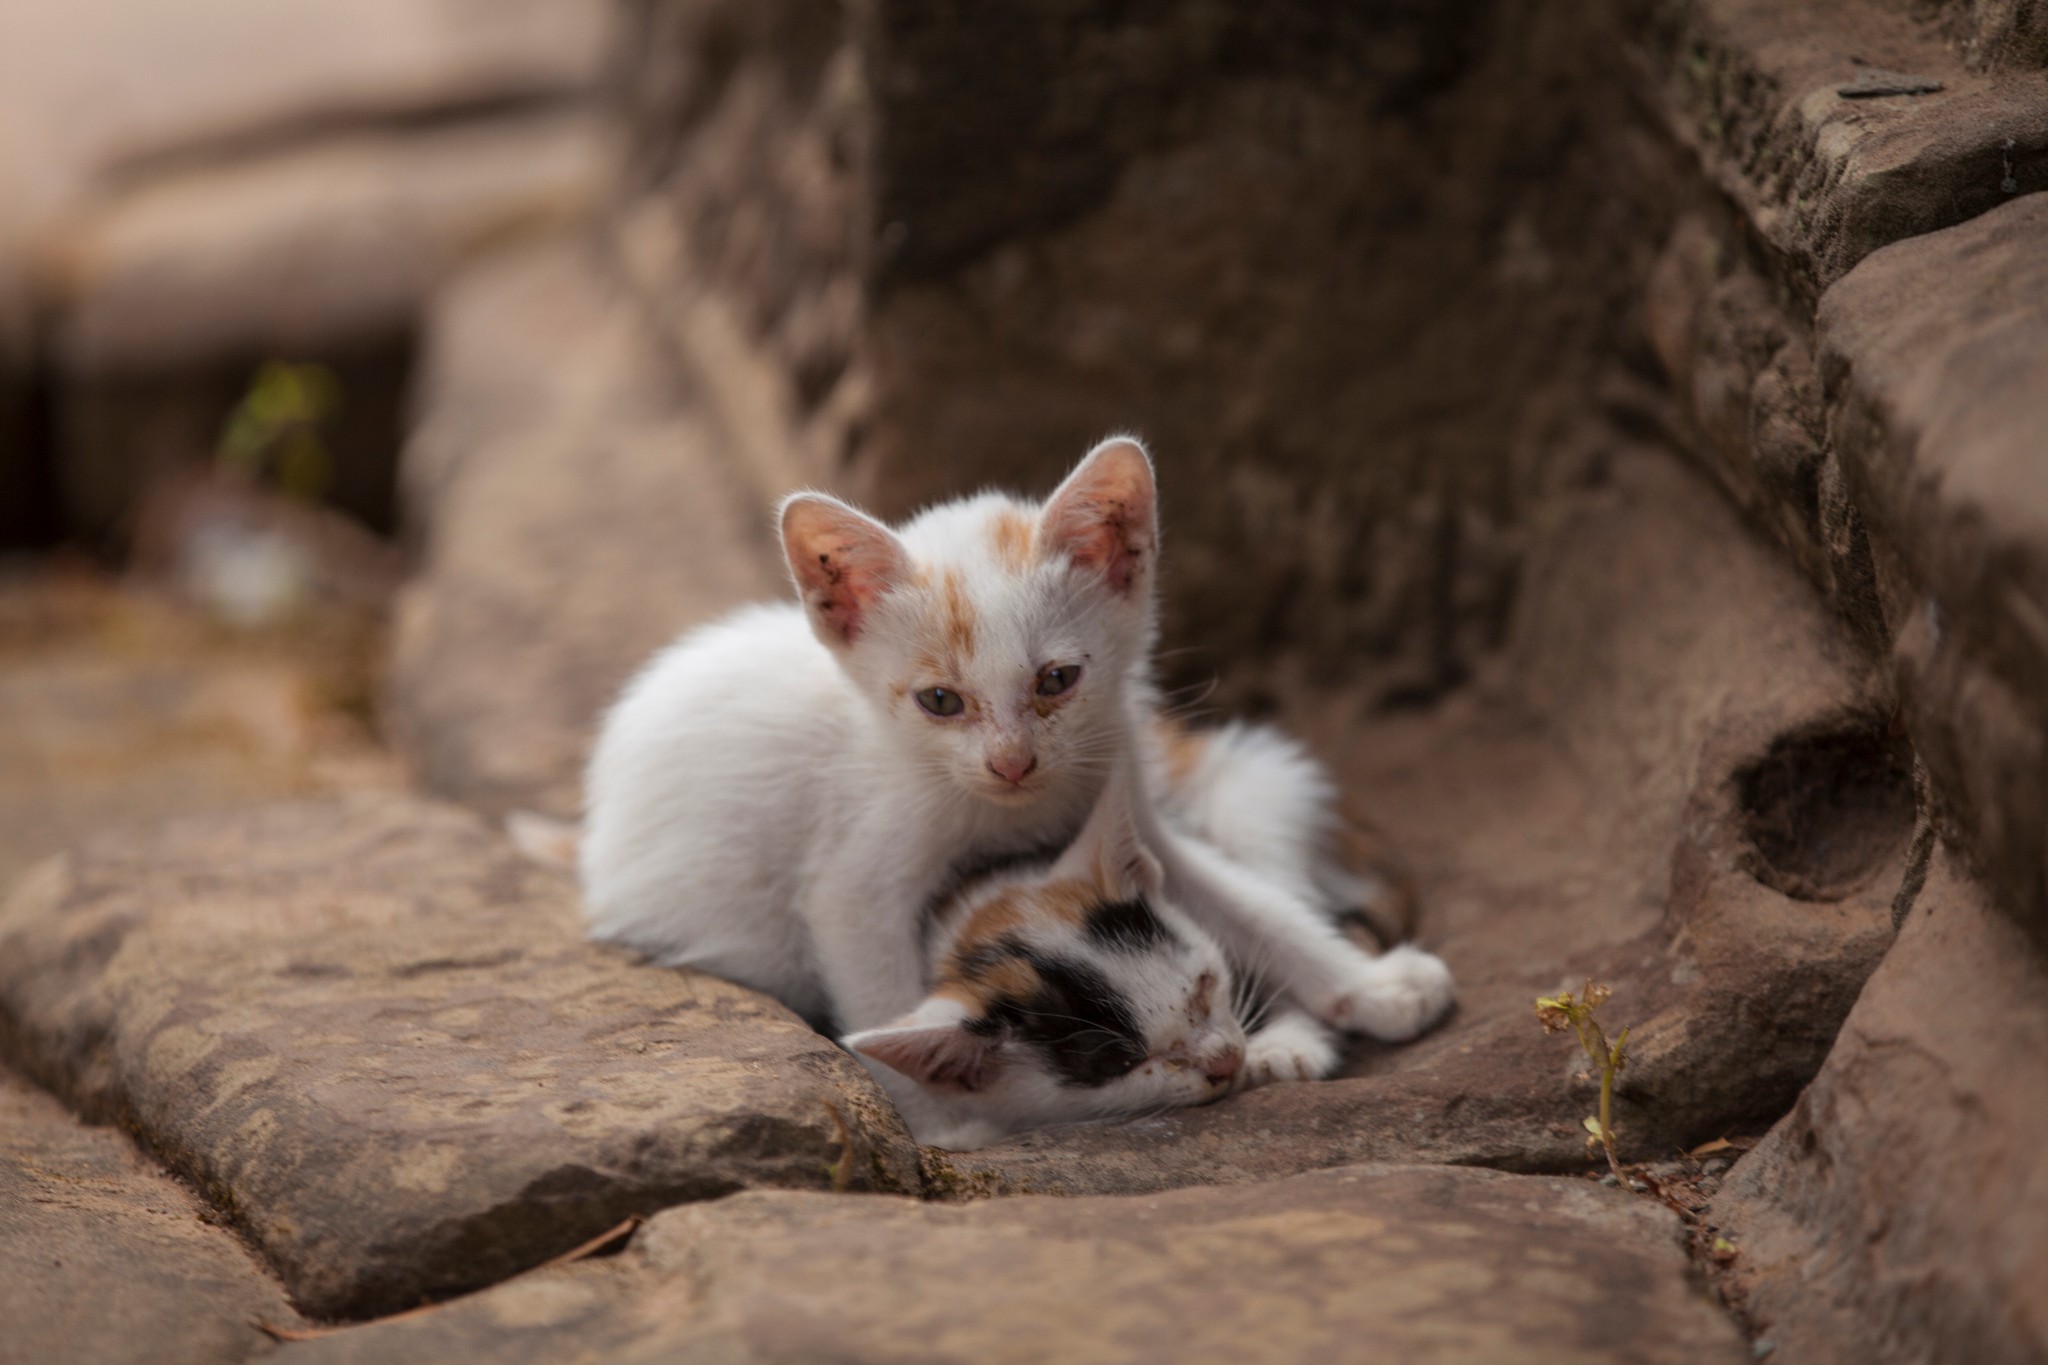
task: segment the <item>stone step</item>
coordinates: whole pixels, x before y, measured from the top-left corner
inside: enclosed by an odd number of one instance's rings
[[[2048,1254],[2048,1049],[2048,962],[2001,909],[1944,857],[1939,859],[1897,943],[1855,1006],[1826,1065],[1792,1112],[1732,1172],[1709,1213],[1737,1245],[1733,1291],[1749,1322],[1789,1360],[2020,1362],[2048,1358],[2048,1301],[2041,1292]]]
[[[564,1251],[628,1215],[755,1186],[915,1189],[916,1151],[865,1070],[766,998],[702,975],[642,967],[584,941],[567,881],[530,863],[474,814],[398,795],[368,794],[180,821],[152,834],[94,841],[30,874],[0,911],[0,1003],[19,1055],[85,1113],[118,1119],[211,1196],[274,1267],[301,1308],[316,1316],[376,1315],[491,1283]]]
[[[272,1343],[253,1324],[258,1319],[286,1328],[303,1326],[277,1283],[201,1199],[164,1173],[116,1129],[84,1126],[53,1098],[0,1066],[0,1360],[39,1365],[226,1365],[266,1354]]]
[[[1788,280],[1810,301],[1872,252],[1892,242],[1945,228],[2048,185],[2048,83],[2022,59],[1988,71],[1969,59],[1972,38],[1959,42],[1910,8],[1877,0],[1641,0],[1632,7],[1637,80],[1668,128],[1699,155],[1703,168],[1785,265]]]
[[[1652,1202],[1585,1182],[1441,1168],[1358,1165],[1251,1188],[1192,1190],[1145,1198],[1011,1199],[953,1207],[896,1199],[757,1192],[656,1216],[622,1255],[540,1273],[406,1321],[367,1325],[291,1348],[292,1359],[315,1362],[690,1360],[898,1362],[1243,1362],[1562,1360],[1703,1365],[1751,1358],[1733,1325],[1698,1289],[1678,1244],[1676,1219]]]

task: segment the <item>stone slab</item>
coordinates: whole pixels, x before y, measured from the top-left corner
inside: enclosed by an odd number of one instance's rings
[[[1744,1316],[1783,1360],[1963,1361],[2019,1365],[2048,1355],[2048,1147],[2048,964],[2035,944],[1945,857],[1939,858],[1896,945],[1858,1000],[1826,1065],[1789,1115],[1731,1171],[1709,1213],[1738,1247],[1732,1278]]]
[[[1881,246],[1956,224],[2048,185],[2048,88],[2034,71],[1972,71],[1960,49],[1903,7],[1869,0],[1845,4],[1815,0],[1649,0],[1631,7],[1640,77],[1671,130],[1698,153],[1705,169],[1784,264],[1793,286],[1811,299]],[[1940,87],[1923,93],[1859,98],[1875,69],[1909,79],[1894,85]]]
[[[1011,1199],[955,1207],[886,1199],[755,1193],[657,1216],[622,1256],[529,1277],[410,1321],[365,1326],[291,1350],[306,1362],[551,1361],[1141,1362],[1484,1361],[1548,1357],[1587,1362],[1735,1362],[1750,1359],[1736,1329],[1690,1276],[1671,1216],[1658,1205],[1589,1183],[1455,1169],[1360,1166],[1247,1188],[1195,1190],[1145,1198]]]
[[[313,1316],[380,1314],[493,1282],[573,1246],[630,1214],[757,1185],[833,1188],[915,1187],[915,1151],[863,1069],[776,1004],[710,977],[642,967],[581,941],[572,889],[557,875],[531,865],[474,815],[410,798],[377,794],[181,821],[153,834],[100,841],[37,869],[0,911],[0,1015],[17,1055],[88,1113],[119,1119],[227,1211]]]
[[[1898,244],[1869,258],[1822,298],[1817,330],[1830,433],[1845,476],[1881,553],[1886,608],[1914,738],[1946,799],[2009,903],[2048,944],[2048,580],[2048,286],[2048,195],[2035,194],[1955,228]]]
[[[191,1191],[163,1173],[117,1130],[83,1125],[53,1098],[0,1067],[0,1362],[13,1365],[222,1365],[268,1354],[272,1342],[252,1325],[254,1318],[287,1328],[300,1325],[280,1286]]]

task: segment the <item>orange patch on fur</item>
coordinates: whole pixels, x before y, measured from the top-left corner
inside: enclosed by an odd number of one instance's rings
[[[946,647],[957,658],[963,660],[973,657],[976,621],[972,605],[968,600],[961,576],[956,571],[946,570],[941,581],[942,631]]]
[[[1001,892],[975,908],[956,940],[953,953],[957,957],[987,946],[1021,926],[1025,918],[1024,909],[1019,903],[1025,893],[1014,889]]]
[[[1029,962],[1020,957],[1005,956],[970,973],[963,972],[957,950],[934,994],[942,994],[961,1002],[972,1014],[985,1015],[994,1004],[1003,999],[1026,1000],[1039,989],[1039,976]]]
[[[1347,796],[1341,802],[1337,840],[1340,862],[1351,875],[1378,882],[1381,894],[1372,905],[1357,908],[1359,918],[1365,921],[1384,948],[1411,938],[1416,926],[1419,897],[1412,874],[1381,831],[1366,818],[1357,804]]]
[[[1098,869],[1098,886],[1076,881],[1053,882],[1036,889],[1032,896],[1034,907],[1043,914],[1069,925],[1078,927],[1084,923],[1090,911],[1103,900],[1107,881]]]
[[[1015,508],[1003,508],[996,513],[989,526],[992,545],[998,559],[1004,566],[1014,572],[1023,570],[1029,563],[1035,528],[1033,519]]]

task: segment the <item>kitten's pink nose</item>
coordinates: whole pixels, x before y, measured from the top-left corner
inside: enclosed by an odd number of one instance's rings
[[[1232,1047],[1204,1062],[1204,1073],[1210,1081],[1218,1083],[1228,1082],[1240,1071],[1243,1060],[1242,1048]]]
[[[1020,754],[1004,754],[990,757],[987,762],[988,769],[1012,785],[1019,784],[1034,771],[1037,765],[1035,754],[1024,753]]]

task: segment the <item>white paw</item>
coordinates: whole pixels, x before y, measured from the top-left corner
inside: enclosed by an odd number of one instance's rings
[[[1251,1035],[1246,1042],[1245,1056],[1236,1088],[1241,1090],[1282,1081],[1305,1081],[1321,1079],[1335,1072],[1341,1057],[1329,1032],[1306,1014],[1292,1013],[1283,1015]]]
[[[1448,967],[1434,955],[1405,944],[1368,961],[1355,977],[1322,1012],[1324,1021],[1335,1027],[1389,1042],[1403,1042],[1419,1035],[1443,1017],[1454,1001],[1454,987]]]

